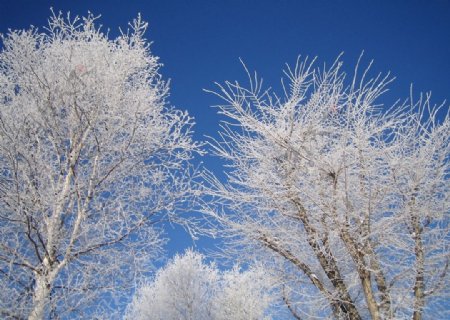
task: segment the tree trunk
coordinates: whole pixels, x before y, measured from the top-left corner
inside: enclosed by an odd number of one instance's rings
[[[41,320],[44,318],[45,310],[50,294],[51,286],[47,276],[45,275],[36,275],[36,284],[33,297],[33,309],[29,315],[28,320]]]
[[[422,320],[422,309],[424,305],[424,294],[425,290],[424,273],[424,253],[421,232],[422,234],[422,229],[420,225],[417,217],[413,217],[412,221],[413,223],[414,233],[413,237],[415,241],[416,270],[416,277],[414,287],[414,295],[415,299],[414,306],[413,320]]]
[[[368,272],[360,271],[365,274],[361,277],[361,281],[368,309],[370,313],[371,317],[372,320],[381,320],[378,306],[372,291],[370,275]]]

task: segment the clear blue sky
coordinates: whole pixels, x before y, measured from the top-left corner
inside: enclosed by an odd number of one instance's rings
[[[344,1],[302,0],[256,1],[236,0],[224,1],[210,0],[200,1],[140,0],[76,1],[0,0],[0,32],[5,33],[8,28],[21,29],[31,25],[44,26],[52,8],[81,15],[91,12],[102,15],[100,22],[115,35],[120,25],[123,29],[140,12],[150,26],[146,37],[153,41],[152,50],[165,66],[161,70],[164,77],[171,80],[171,93],[170,102],[177,107],[188,110],[197,119],[196,138],[202,140],[204,135],[216,135],[220,118],[216,114],[216,109],[209,107],[219,102],[216,98],[203,92],[203,88],[214,88],[213,82],[237,79],[244,83],[245,74],[238,60],[241,56],[251,70],[257,70],[264,78],[266,83],[275,87],[279,84],[285,62],[294,63],[298,54],[320,57],[319,62],[331,63],[339,53],[344,52],[344,60],[348,70],[352,70],[359,55],[364,50],[367,63],[370,59],[376,60],[372,71],[391,72],[397,78],[384,102],[388,104],[399,98],[406,98],[409,94],[409,87],[412,82],[416,92],[432,90],[435,103],[450,97],[450,0],[427,0]],[[174,240],[169,248],[179,248],[186,238],[177,236],[171,231]],[[215,170],[221,170],[217,159],[205,158],[206,165]]]

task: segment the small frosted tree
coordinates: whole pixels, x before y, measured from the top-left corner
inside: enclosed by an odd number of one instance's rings
[[[183,222],[177,215],[195,195],[193,180],[196,174],[189,162],[199,146],[191,138],[192,119],[185,113],[167,106],[165,100],[169,87],[160,79],[158,59],[149,52],[149,45],[143,37],[147,25],[138,17],[130,26],[130,30],[111,40],[95,26],[96,17],[90,14],[82,19],[53,14],[44,33],[34,29],[10,32],[2,38],[3,46],[0,59],[0,318],[31,319],[79,317],[92,318],[97,312],[108,318],[115,316],[109,305],[119,310],[137,275],[148,269],[152,258],[161,252],[162,244],[156,224],[165,220]]]
[[[368,68],[359,79],[356,67],[354,79],[347,84],[339,60],[329,68],[318,68],[306,60],[298,62],[294,69],[288,68],[285,73],[290,81],[281,97],[263,88],[260,79],[250,76],[250,87],[245,89],[238,83],[226,82],[215,94],[226,102],[219,109],[227,118],[222,127],[221,139],[212,143],[216,153],[227,161],[231,168],[226,184],[211,176],[211,194],[217,198],[216,206],[210,205],[205,209],[221,221],[240,257],[257,257],[271,262],[284,278],[284,301],[294,317],[332,317],[336,319],[352,319],[445,318],[449,316],[449,213],[450,125],[448,109],[431,106],[428,95],[388,109],[375,103],[391,80],[386,75],[367,80]]]
[[[203,255],[188,250],[183,256],[177,255],[166,267],[159,270],[151,282],[142,286],[138,291],[127,310],[126,319],[149,320],[244,320],[256,320],[264,318],[270,305],[274,298],[271,294],[271,278],[262,268],[253,267],[243,272],[236,268],[229,271],[221,271],[213,264],[205,264]]]
[[[254,320],[271,319],[270,314],[275,312],[278,295],[275,278],[263,268],[260,266],[253,266],[245,271],[241,271],[237,266],[229,271],[223,272],[218,292],[212,301],[214,320]]]

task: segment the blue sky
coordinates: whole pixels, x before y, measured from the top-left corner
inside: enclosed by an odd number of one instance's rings
[[[8,28],[17,29],[26,28],[30,25],[45,26],[51,8],[83,15],[89,11],[103,15],[99,22],[111,30],[111,35],[117,34],[118,26],[123,28],[140,12],[149,25],[147,38],[153,42],[152,50],[165,66],[160,71],[166,79],[171,78],[171,91],[170,102],[176,107],[188,110],[196,119],[196,139],[204,139],[205,135],[215,136],[220,118],[211,106],[219,103],[216,97],[205,93],[202,89],[214,88],[213,81],[236,80],[245,81],[245,73],[239,61],[240,56],[251,70],[256,70],[265,79],[265,83],[276,88],[279,84],[285,62],[294,63],[299,54],[319,57],[319,63],[331,63],[342,51],[346,67],[351,72],[359,55],[365,50],[365,63],[374,58],[373,72],[390,72],[398,79],[390,86],[391,90],[381,102],[389,104],[398,98],[406,98],[409,94],[409,87],[412,82],[417,94],[421,91],[433,91],[433,102],[439,103],[450,96],[450,0],[341,1],[323,1],[281,0],[277,1],[213,0],[203,1],[171,0],[123,1],[116,0],[102,1],[48,1],[0,0],[0,33],[6,33]],[[187,238],[178,232],[170,232],[172,239],[169,255],[186,245]],[[217,159],[207,157],[203,160],[210,169],[221,170],[220,163]]]

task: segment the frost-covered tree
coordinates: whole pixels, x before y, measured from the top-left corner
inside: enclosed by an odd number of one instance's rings
[[[278,292],[275,279],[267,270],[260,266],[251,266],[247,271],[242,271],[237,267],[222,273],[218,292],[212,301],[213,307],[213,320],[254,320],[271,319],[271,314],[275,313],[278,296]]]
[[[169,107],[165,101],[168,89],[158,72],[158,59],[150,53],[148,43],[143,37],[147,25],[138,17],[130,26],[129,31],[112,40],[95,25],[96,17],[90,14],[83,19],[53,14],[44,33],[36,29],[13,31],[2,37],[3,46],[0,59],[0,318],[22,319],[65,318],[71,317],[93,318],[97,312],[110,319],[113,315],[109,307],[119,310],[137,275],[148,269],[153,257],[160,252],[162,241],[156,227],[158,223],[170,219],[178,221],[177,213],[187,208],[186,202],[196,195],[192,182],[196,174],[189,162],[199,145],[191,140],[192,119],[185,113]]]
[[[260,267],[252,267],[245,271],[240,271],[237,267],[228,271],[221,271],[213,264],[206,264],[201,254],[189,250],[182,256],[178,255],[165,267],[159,270],[153,280],[139,289],[127,310],[126,319],[147,320],[247,320],[270,319],[266,314],[271,303],[274,299],[271,290],[272,278]]]
[[[217,206],[206,209],[222,222],[229,236],[235,236],[234,245],[238,255],[265,259],[284,276],[284,300],[294,318],[329,317],[337,319],[441,319],[449,317],[449,212],[450,126],[448,106],[432,107],[427,94],[414,103],[412,96],[407,102],[386,108],[376,102],[391,80],[380,75],[368,80],[368,68],[359,76],[357,67],[353,79],[347,83],[339,59],[329,68],[317,68],[307,59],[298,61],[294,69],[287,68],[288,85],[283,84],[284,97],[264,89],[258,76],[250,77],[249,89],[228,81],[214,93],[226,102],[219,109],[227,118],[222,126],[221,139],[212,143],[216,153],[231,167],[226,184],[211,176],[211,194],[217,197]]]
[[[166,267],[159,270],[158,271],[153,281],[141,287],[129,307],[127,313],[126,319],[169,319],[210,319],[212,313],[210,301],[215,294],[215,289],[214,285],[218,280],[219,275],[217,269],[212,265],[203,264],[203,256],[188,250],[185,255],[181,256],[177,255]]]

